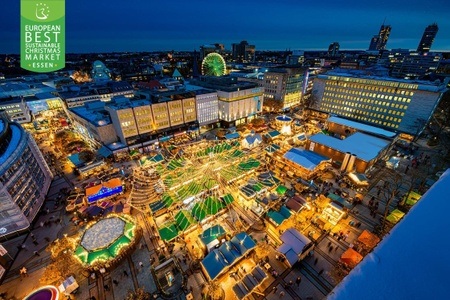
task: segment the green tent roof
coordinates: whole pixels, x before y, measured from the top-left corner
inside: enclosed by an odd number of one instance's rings
[[[224,208],[224,206],[217,198],[209,196],[206,199],[204,202],[204,206],[206,207],[206,213],[209,215],[214,215],[219,211]]]
[[[108,260],[112,258],[113,257],[109,251],[105,249],[101,249],[103,250],[94,251],[89,253],[87,262],[90,266],[96,260]]]
[[[226,205],[228,205],[232,203],[233,201],[234,203],[234,198],[231,194],[227,194],[221,198],[223,199],[223,200]]]
[[[190,227],[191,225],[195,223],[195,220],[189,212],[184,210],[180,210],[175,216],[176,223],[178,227],[181,231],[183,231]]]
[[[421,195],[413,191],[412,191],[408,194],[408,198],[406,200],[406,204],[411,206],[417,203],[418,199],[419,201],[421,197]]]
[[[386,219],[390,222],[394,224],[395,224],[400,221],[400,219],[406,214],[401,211],[397,209],[396,209],[389,214]]]
[[[129,238],[124,235],[120,237],[115,241],[115,242],[108,247],[108,251],[112,254],[113,257],[116,257],[119,253],[122,247],[127,246],[131,242]]]
[[[178,236],[178,232],[177,228],[174,223],[170,223],[161,228],[159,228],[159,232],[161,239],[168,242],[172,240]]]
[[[284,186],[283,185],[279,185],[276,189],[276,192],[281,196],[285,194],[287,190],[288,189]]]
[[[125,226],[124,231],[124,235],[127,237],[131,240],[132,239],[134,235],[134,231],[135,225],[131,223],[126,223]]]
[[[87,263],[89,255],[89,252],[80,245],[78,245],[74,253],[83,263]]]
[[[217,238],[225,234],[226,233],[222,226],[218,225],[215,225],[211,227],[202,232],[202,233],[199,237],[206,246],[208,244]]]
[[[162,200],[164,203],[166,207],[170,207],[173,203],[174,202],[173,198],[169,195],[167,194],[163,194],[162,199]]]
[[[206,216],[207,215],[206,210],[206,209],[202,203],[198,202],[199,203],[196,203],[192,209],[191,213],[199,222],[203,220]]]

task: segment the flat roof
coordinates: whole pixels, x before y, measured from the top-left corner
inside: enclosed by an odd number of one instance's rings
[[[373,126],[365,124],[335,116],[330,116],[327,121],[330,122],[349,127],[353,128],[357,130],[367,132],[365,133],[370,133],[390,138],[394,138],[395,137],[397,133],[386,130]]]
[[[291,148],[289,151],[284,154],[284,158],[285,158],[309,170],[312,170],[323,161],[331,160],[329,158],[308,150],[304,150],[299,148]]]
[[[368,162],[377,157],[379,153],[389,145],[390,141],[369,135],[359,132],[357,132],[343,140],[321,133],[314,135],[310,137],[310,141],[314,142],[344,153],[348,152],[356,155],[360,159],[364,161]]]

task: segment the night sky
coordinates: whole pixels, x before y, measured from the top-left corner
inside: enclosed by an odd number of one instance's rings
[[[229,0],[225,1],[201,0],[180,1],[140,0],[66,0],[66,52],[156,51],[161,50],[198,50],[201,44],[222,43],[227,49],[231,49],[231,43],[245,40],[255,45],[257,50],[311,49],[326,49],[331,42],[336,41],[340,43],[342,49],[368,49],[370,40],[377,32],[386,17],[386,24],[392,26],[392,31],[387,45],[387,49],[398,48],[416,49],[425,27],[434,22],[438,23],[439,31],[431,50],[450,51],[450,0],[327,0],[317,1],[283,0],[270,1],[264,0]],[[0,35],[0,53],[19,53],[20,46],[19,35],[19,25],[20,21],[19,0],[3,0],[9,4],[3,6]]]

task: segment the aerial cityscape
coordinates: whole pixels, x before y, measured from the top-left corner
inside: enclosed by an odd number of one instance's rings
[[[59,71],[37,73],[24,69],[22,62],[40,59],[20,56],[19,4],[10,4],[15,14],[6,15],[0,43],[0,299],[48,300],[53,299],[180,299],[238,300],[243,299],[393,299],[446,298],[445,271],[450,265],[445,247],[450,241],[443,230],[450,225],[446,215],[450,180],[450,23],[444,13],[450,5],[441,1],[376,4],[391,5],[391,10],[371,9],[372,2],[325,3],[330,7],[320,10],[317,4],[300,5],[294,1],[215,4],[200,0],[182,3],[176,8],[134,2],[108,8],[109,2],[99,0],[94,3],[67,1],[65,11],[65,55]],[[39,12],[44,19],[52,9],[38,2]]]

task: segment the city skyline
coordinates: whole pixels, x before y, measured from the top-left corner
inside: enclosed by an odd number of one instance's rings
[[[391,3],[380,1],[375,8],[372,1],[349,1],[339,4],[331,2],[313,3],[299,3],[289,0],[284,0],[276,3],[261,1],[249,1],[242,3],[234,0],[224,5],[220,5],[201,0],[177,3],[175,8],[166,6],[162,3],[154,3],[138,1],[125,7],[111,4],[111,1],[100,0],[93,3],[82,0],[76,2],[66,1],[66,53],[99,52],[179,50],[196,51],[202,44],[221,43],[230,51],[231,44],[245,40],[256,46],[256,50],[283,50],[287,49],[316,50],[326,50],[329,44],[335,41],[339,42],[342,50],[360,49],[367,50],[371,39],[378,31],[383,21],[393,27],[386,49],[400,48],[416,49],[425,28],[432,23],[437,23],[440,30],[430,51],[450,51],[450,20],[444,16],[450,8],[450,3],[442,0],[423,2],[416,0]],[[0,53],[19,53],[19,37],[20,9],[18,0],[9,5],[9,13],[4,16],[3,28],[0,34]]]

